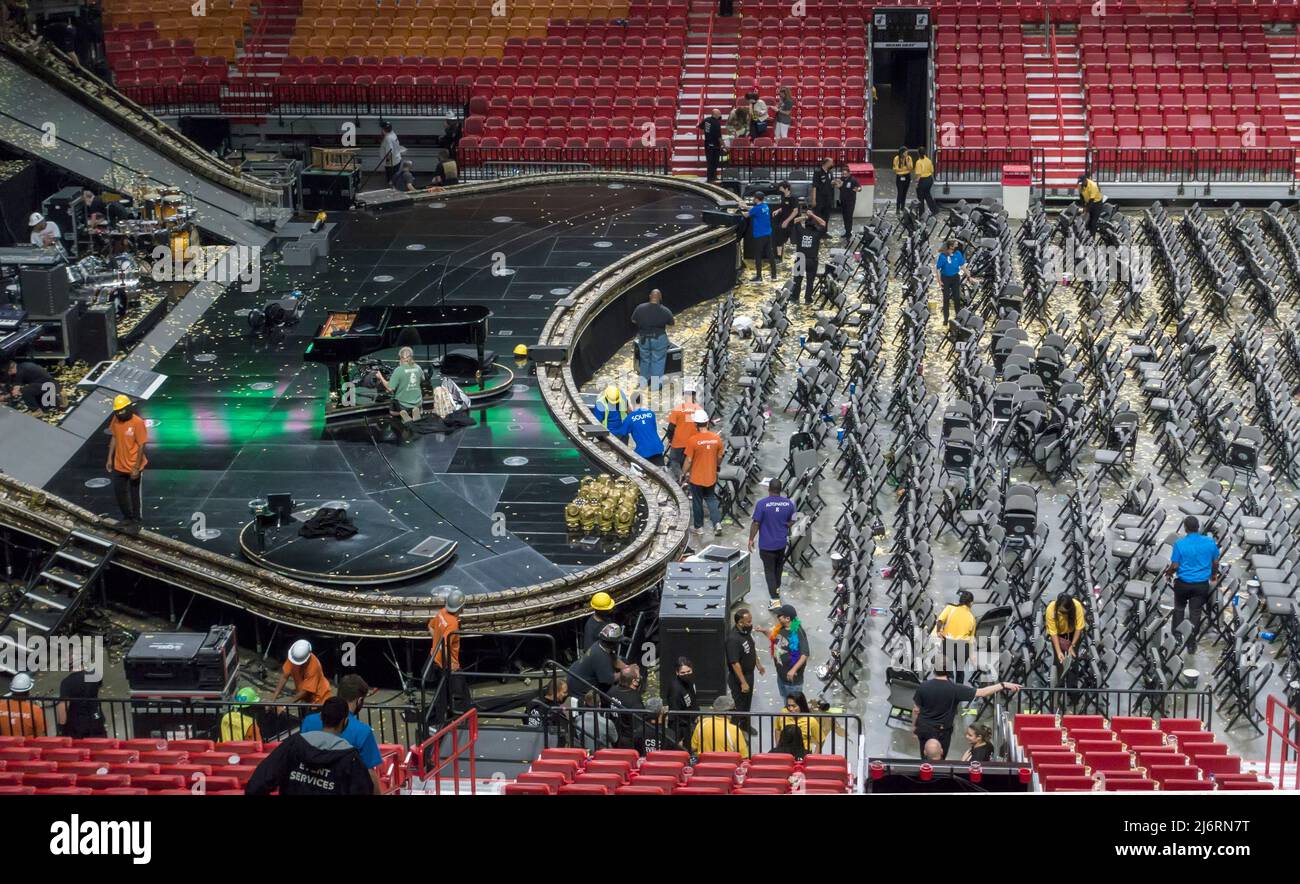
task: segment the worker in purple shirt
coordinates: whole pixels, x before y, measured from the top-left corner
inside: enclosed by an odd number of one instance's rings
[[[768,483],[768,496],[761,499],[755,505],[749,538],[749,547],[752,551],[757,541],[770,598],[770,611],[781,608],[780,592],[781,576],[785,561],[790,527],[797,515],[794,501],[781,495],[782,485],[779,479],[773,478]]]

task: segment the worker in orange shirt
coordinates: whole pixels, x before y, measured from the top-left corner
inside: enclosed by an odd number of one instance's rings
[[[291,645],[288,656],[283,666],[280,678],[270,699],[273,702],[280,696],[288,679],[293,677],[295,693],[289,702],[295,703],[306,703],[317,707],[331,697],[333,692],[319,660],[313,652],[309,641],[301,639]]]
[[[142,472],[148,462],[145,453],[145,445],[149,441],[145,422],[135,411],[130,398],[124,395],[117,395],[113,401],[113,417],[109,420],[110,440],[106,468],[111,477],[115,495],[125,527],[140,526],[142,515]]]
[[[708,429],[709,417],[705,411],[697,410],[691,418],[696,430],[685,448],[685,457],[683,465],[684,483],[690,492],[692,507],[692,532],[701,537],[703,533],[704,511],[706,502],[715,533],[721,531],[721,512],[716,490],[717,477],[724,451],[723,441],[720,436]]]
[[[687,382],[684,387],[684,401],[670,413],[668,418],[670,449],[668,461],[673,468],[680,470],[685,457],[685,448],[695,433],[695,426],[690,417],[700,408],[696,403],[696,387],[694,382]]]
[[[43,709],[28,697],[35,683],[29,674],[19,672],[11,681],[9,694],[0,701],[0,736],[21,737],[47,736],[45,716]]]
[[[460,655],[459,615],[465,603],[464,593],[458,589],[451,589],[447,594],[442,608],[428,622],[428,629],[432,639],[429,662],[426,668],[425,683],[437,689],[433,710],[437,724],[444,723],[455,710],[466,709],[473,704],[464,677],[459,674],[461,668]]]

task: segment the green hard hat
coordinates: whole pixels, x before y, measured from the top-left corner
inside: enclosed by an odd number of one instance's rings
[[[260,696],[254,687],[243,687],[235,694],[235,700],[242,704],[256,703],[260,700]]]

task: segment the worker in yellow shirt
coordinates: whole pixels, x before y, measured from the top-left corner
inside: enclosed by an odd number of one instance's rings
[[[938,214],[937,206],[931,192],[933,187],[935,170],[933,162],[928,156],[926,148],[920,147],[918,151],[918,159],[914,162],[913,172],[916,179],[918,201],[922,206],[922,218],[926,211],[933,214]]]
[[[910,186],[914,165],[911,155],[905,146],[900,146],[892,161],[892,168],[896,178],[896,213],[901,214],[905,206],[906,198]]]
[[[1088,213],[1087,230],[1091,233],[1095,233],[1100,216],[1103,202],[1103,196],[1097,183],[1085,174],[1081,174],[1078,179],[1079,198]]]
[[[691,740],[690,748],[693,755],[698,756],[705,752],[738,752],[743,756],[748,756],[749,750],[746,738],[728,716],[734,709],[734,702],[729,694],[721,694],[711,704],[711,715],[700,718]]]
[[[936,619],[935,634],[951,640],[973,641],[975,635],[977,622],[971,607],[975,597],[970,591],[959,591],[957,604],[945,606]]]
[[[1066,590],[1059,594],[1054,601],[1048,604],[1045,613],[1045,627],[1054,651],[1055,665],[1054,684],[1060,687],[1073,688],[1078,685],[1078,670],[1073,664],[1078,655],[1078,650],[1085,627],[1085,611],[1082,603]],[[1066,699],[1073,698],[1073,694],[1067,694]]]

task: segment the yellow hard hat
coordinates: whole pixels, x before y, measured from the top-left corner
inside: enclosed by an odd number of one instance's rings
[[[131,401],[129,397],[125,395],[119,394],[113,400],[112,406],[114,411],[119,411],[131,405]]]
[[[528,354],[528,350],[527,346],[523,344],[515,345],[513,352],[516,357],[526,357]]]
[[[615,606],[614,599],[607,593],[602,591],[595,594],[591,600],[591,606],[594,610],[601,611],[607,611],[612,610]]]
[[[604,399],[608,402],[617,402],[620,397],[620,392],[617,386],[611,385],[604,390]]]

